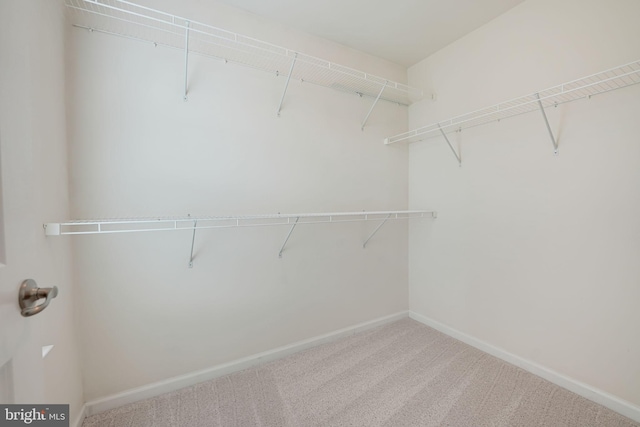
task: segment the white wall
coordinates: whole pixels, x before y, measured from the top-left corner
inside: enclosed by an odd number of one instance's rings
[[[363,133],[359,128],[373,100],[310,85],[291,82],[280,118],[275,115],[285,80],[269,74],[193,56],[190,61],[189,102],[181,101],[183,53],[102,34],[75,29],[69,78],[72,112],[70,151],[71,167],[72,215],[77,218],[178,215],[212,215],[406,209],[408,201],[407,147],[382,145],[383,137],[406,130],[407,108],[380,102]],[[225,229],[197,232],[194,269],[187,268],[191,239],[189,231],[74,237],[76,280],[82,291],[82,351],[87,401],[205,368],[407,309],[408,305],[407,223],[387,223],[363,251],[361,244],[377,223],[329,224],[297,227],[280,260],[277,255],[288,231],[288,227]],[[330,59],[350,58],[347,65],[400,80],[406,79],[406,70],[384,61],[223,8],[202,10],[202,2],[171,3],[171,12],[206,21],[209,16],[235,25],[251,24],[255,35],[276,43],[303,41],[305,53]]]
[[[29,1],[4,0],[0,3],[0,138],[3,206],[5,223],[6,263],[0,267],[0,366],[12,357],[14,389],[12,393],[16,403],[70,403],[71,421],[77,420],[83,404],[83,394],[76,337],[75,288],[72,278],[70,241],[46,239],[41,225],[55,218],[69,217],[65,93],[65,21],[62,1],[40,0]],[[21,317],[17,299],[19,285],[27,278],[34,278],[41,287],[59,286],[59,294],[46,310],[34,317]],[[43,361],[41,348],[45,345],[55,346]]]
[[[410,207],[438,209],[438,221],[410,224],[410,310],[478,339],[640,406],[640,311],[637,304],[640,299],[640,199],[637,186],[640,181],[640,120],[640,87],[636,86],[548,110],[549,119],[560,144],[560,156],[554,157],[543,119],[537,112],[472,129],[452,138],[462,144],[463,165],[461,169],[441,138],[413,144],[410,148]],[[640,3],[633,0],[530,0],[409,69],[409,84],[425,87],[439,94],[436,102],[424,101],[411,107],[409,128],[418,127],[632,61],[640,58]]]

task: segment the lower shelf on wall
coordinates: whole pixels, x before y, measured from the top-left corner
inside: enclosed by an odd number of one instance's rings
[[[387,221],[394,220],[406,220],[425,217],[436,218],[438,212],[419,210],[404,210],[400,211],[376,211],[320,213],[284,214],[232,216],[200,216],[137,218],[128,218],[93,220],[77,220],[61,222],[44,223],[45,235],[51,236],[122,233],[178,230],[193,230],[189,267],[193,267],[193,254],[196,232],[201,229],[289,225],[290,229],[278,254],[281,258],[285,247],[296,226],[300,224],[315,224],[345,222],[380,221],[380,223],[362,244],[363,249],[370,240]]]
[[[60,222],[44,223],[45,235],[50,236],[89,234],[99,234],[175,230],[189,230],[219,228],[263,226],[344,222],[398,220],[428,217],[436,218],[437,213],[432,211],[412,210],[405,210],[401,211],[371,211],[327,213],[278,214],[231,216],[199,216],[126,218],[91,220],[75,220]]]

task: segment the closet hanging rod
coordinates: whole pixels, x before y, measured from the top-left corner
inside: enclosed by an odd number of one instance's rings
[[[404,220],[427,217],[437,218],[437,213],[433,211],[413,210],[405,210],[401,211],[371,211],[323,213],[283,214],[232,216],[195,216],[173,217],[109,219],[99,220],[78,220],[63,222],[44,223],[45,234],[49,236],[70,235],[101,234],[156,231],[179,230],[195,230],[215,228],[248,227],[302,224],[313,224],[347,222],[391,220]]]
[[[385,144],[391,144],[399,142],[417,142],[431,137],[440,135],[441,130],[446,133],[455,132],[539,110],[541,105],[545,108],[562,104],[630,86],[640,83],[640,59],[626,64],[575,80],[508,101],[428,125],[384,139]]]
[[[383,84],[385,88],[385,96],[380,99],[404,105],[408,105],[424,96],[422,90],[308,55],[257,39],[212,26],[123,0],[65,0],[73,24],[103,32],[183,49],[185,44],[184,35],[188,24],[190,37],[189,44],[189,51],[286,76],[293,58],[297,53],[297,64],[292,76],[296,80],[313,83],[338,90],[375,97]]]

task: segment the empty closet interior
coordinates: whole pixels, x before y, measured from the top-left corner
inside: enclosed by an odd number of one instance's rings
[[[411,64],[399,64],[219,2],[152,0],[57,0],[50,17],[37,8],[24,13],[37,41],[26,48],[33,56],[55,42],[60,56],[29,90],[33,100],[42,86],[56,85],[64,95],[64,114],[56,117],[65,135],[51,147],[34,150],[39,161],[58,166],[56,178],[40,177],[38,194],[61,207],[34,213],[32,232],[42,249],[68,253],[65,263],[51,262],[52,277],[63,281],[60,295],[41,316],[67,309],[70,332],[58,346],[76,356],[59,364],[77,380],[57,395],[59,401],[72,402],[72,416],[77,418],[196,383],[407,316],[640,422],[640,220],[640,26],[640,5],[634,0],[527,0],[515,3],[491,20]],[[28,61],[18,46],[8,43],[17,61]],[[3,146],[3,170],[13,152]],[[42,28],[50,28],[60,36],[52,41]]]

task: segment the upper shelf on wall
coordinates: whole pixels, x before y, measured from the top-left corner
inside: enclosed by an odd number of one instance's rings
[[[435,136],[446,136],[447,133],[459,131],[492,122],[530,112],[540,110],[544,113],[544,108],[550,107],[580,99],[590,98],[592,96],[640,83],[640,60],[639,60],[572,81],[528,95],[445,120],[428,125],[400,134],[385,139],[385,144],[391,144],[399,142],[417,142]],[[554,139],[554,145],[557,152],[557,144]]]
[[[74,25],[92,30],[128,37],[174,48],[185,50],[185,60],[190,52],[270,72],[282,76],[331,88],[337,90],[370,97],[404,105],[408,105],[424,96],[422,90],[340,65],[253,38],[142,6],[123,0],[65,0]]]

